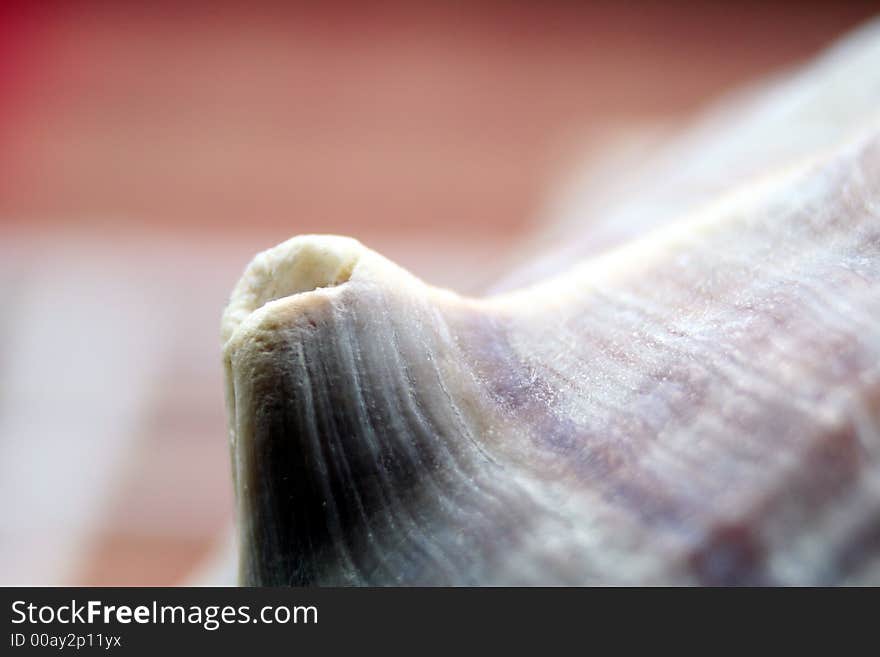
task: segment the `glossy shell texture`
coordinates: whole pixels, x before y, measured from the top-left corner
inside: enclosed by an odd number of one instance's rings
[[[575,198],[556,226],[565,239],[529,261],[485,298],[470,298],[430,286],[351,238],[300,235],[256,257],[233,293],[223,324],[231,447],[237,499],[243,585],[879,584],[880,572],[880,28],[870,25],[814,64],[718,108],[637,170],[620,173],[626,200]]]

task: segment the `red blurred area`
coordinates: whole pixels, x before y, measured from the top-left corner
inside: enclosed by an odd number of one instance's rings
[[[4,221],[200,230],[358,233],[382,230],[517,231],[533,218],[560,157],[623,122],[680,116],[727,88],[759,73],[799,61],[872,12],[872,2],[694,2],[315,3],[308,8],[279,4],[253,10],[253,2],[182,11],[170,3],[64,4],[18,11],[3,27],[4,146],[0,151],[0,214]]]

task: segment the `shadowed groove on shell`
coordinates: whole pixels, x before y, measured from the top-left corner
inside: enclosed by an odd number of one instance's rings
[[[658,229],[531,287],[476,300],[431,287],[352,239],[327,236],[299,236],[258,256],[245,273],[223,318],[227,388],[241,550],[241,581],[246,584],[793,584],[880,583],[880,132],[866,119],[862,137],[822,153],[805,163],[753,181],[689,217],[658,224]]]

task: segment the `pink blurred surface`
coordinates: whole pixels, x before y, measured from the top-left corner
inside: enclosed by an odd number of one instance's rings
[[[350,233],[432,282],[477,293],[510,263],[510,253],[544,212],[558,174],[627,125],[678,121],[731,87],[800,61],[872,13],[872,3],[738,3],[434,3],[328,4],[318,8],[196,9],[77,3],[5,9],[0,17],[0,335],[0,511],[0,583],[169,584],[184,580],[225,539],[232,510],[219,352],[218,318],[229,290],[252,253],[299,232]]]

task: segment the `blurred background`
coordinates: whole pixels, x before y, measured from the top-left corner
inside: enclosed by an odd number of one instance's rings
[[[205,4],[182,10],[173,3],[49,3],[39,7],[6,3],[0,11],[0,563],[0,584],[153,585],[222,580],[233,510],[220,359],[219,316],[229,291],[252,254],[300,232],[350,234],[434,283],[477,293],[517,259],[531,231],[552,213],[554,190],[565,173],[628,132],[676,125],[728,90],[800,62],[876,11],[876,2],[690,2],[442,2]]]

